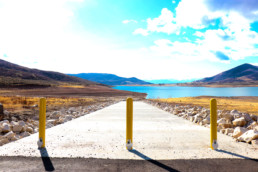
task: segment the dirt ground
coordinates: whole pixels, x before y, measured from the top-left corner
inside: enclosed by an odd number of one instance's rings
[[[91,96],[110,97],[117,97],[122,96],[126,97],[127,96],[140,98],[144,98],[148,95],[144,93],[139,93],[126,91],[118,90],[103,86],[88,86],[83,88],[63,87],[54,87],[44,88],[36,89],[38,88],[32,89],[14,89],[16,88],[10,89],[0,89],[0,96],[17,96],[15,95],[24,96],[30,96],[39,97],[37,96],[52,97],[83,97],[87,96],[87,97]]]

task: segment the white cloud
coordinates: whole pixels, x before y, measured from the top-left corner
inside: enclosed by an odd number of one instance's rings
[[[205,34],[199,31],[196,31],[193,35],[200,37],[203,37],[204,35]]]
[[[135,31],[140,32],[138,31],[142,32],[145,31],[145,33],[148,32],[161,32],[169,34],[174,33],[176,33],[178,31],[178,27],[177,26],[174,22],[174,20],[173,13],[169,10],[167,8],[163,8],[161,12],[161,15],[157,18],[152,19],[150,18],[147,19],[147,29],[143,29],[141,28],[135,30],[134,33]],[[147,34],[143,35],[146,36],[146,35]]]
[[[134,23],[139,23],[135,20],[123,20],[122,22],[123,24]]]
[[[196,29],[204,28],[205,27],[203,24],[203,17],[208,14],[208,10],[207,8],[203,2],[203,0],[182,0],[179,4],[176,9],[176,22],[180,27],[184,27],[189,26]]]
[[[144,36],[150,35],[149,34],[148,30],[140,28],[139,28],[137,29],[132,33],[136,35],[136,34],[140,34]]]

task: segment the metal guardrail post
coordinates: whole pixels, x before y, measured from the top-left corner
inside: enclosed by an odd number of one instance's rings
[[[213,149],[213,150],[218,148],[217,137],[217,103],[216,99],[211,99],[210,102],[210,131],[211,139],[210,137],[211,144],[210,142],[211,146],[210,144],[211,149]]]
[[[126,147],[128,150],[132,150],[133,146],[133,99],[131,98],[127,98],[126,105]]]
[[[41,148],[45,148],[45,136],[46,120],[46,98],[40,98],[40,104],[39,109],[40,107],[39,116],[39,136],[38,147]]]

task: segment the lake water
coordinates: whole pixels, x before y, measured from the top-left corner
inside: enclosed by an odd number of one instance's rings
[[[168,98],[172,97],[174,98],[181,97],[185,97],[206,96],[227,96],[225,97],[232,96],[258,96],[258,87],[243,87],[225,88],[221,88],[201,87],[183,87],[177,86],[173,87],[159,86],[115,86],[114,89],[132,91],[134,92],[147,93],[147,98]]]

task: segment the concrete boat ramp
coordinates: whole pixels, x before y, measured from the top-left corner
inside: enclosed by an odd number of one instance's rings
[[[4,167],[12,171],[11,168],[7,168],[8,162],[13,158],[25,157],[24,162],[26,158],[33,162],[33,158],[50,157],[51,159],[60,158],[64,159],[68,158],[76,164],[84,159],[95,161],[100,160],[106,160],[119,162],[125,160],[148,160],[153,165],[167,171],[172,169],[165,165],[166,168],[161,168],[160,161],[174,160],[173,162],[184,160],[202,160],[202,161],[215,159],[224,163],[229,160],[251,159],[243,166],[247,166],[252,163],[251,171],[258,169],[257,163],[258,155],[258,151],[251,146],[245,143],[238,143],[228,136],[218,133],[219,150],[209,150],[210,140],[210,129],[203,127],[147,104],[143,102],[134,102],[133,131],[133,151],[128,151],[125,146],[126,138],[126,102],[120,102],[106,108],[81,117],[65,123],[46,130],[46,149],[38,150],[37,144],[38,138],[37,133],[25,138],[5,145],[0,147],[0,166]],[[147,171],[155,170],[155,168],[145,166]],[[144,163],[134,166],[137,168],[144,164]],[[94,169],[99,169],[91,167],[90,171]],[[71,159],[81,159],[77,161]],[[61,159],[59,165],[62,166]],[[160,163],[158,165],[152,162]],[[242,163],[235,163],[236,165]]]

